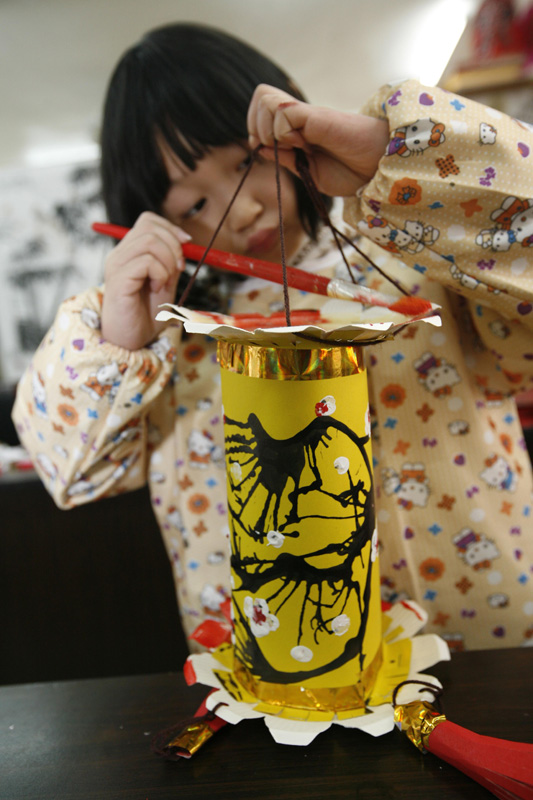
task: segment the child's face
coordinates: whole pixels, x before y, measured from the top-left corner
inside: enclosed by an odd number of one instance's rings
[[[194,171],[189,170],[166,145],[160,147],[171,185],[162,207],[163,215],[191,235],[195,244],[207,246],[213,233],[223,216],[248,164],[249,151],[238,143],[214,148],[198,162]],[[214,243],[216,249],[275,262],[281,259],[275,165],[258,158],[236,198]],[[302,242],[303,230],[298,214],[295,188],[289,175],[282,169],[281,176],[283,216],[286,254],[289,260]]]

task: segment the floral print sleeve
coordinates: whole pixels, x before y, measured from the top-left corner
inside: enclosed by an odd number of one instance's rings
[[[179,333],[169,328],[151,346],[135,352],[130,352],[105,341],[100,336],[100,314],[103,295],[100,289],[92,289],[63,303],[58,312],[54,324],[41,344],[19,385],[13,416],[21,441],[32,456],[36,468],[58,506],[66,508],[119,492],[137,488],[145,482],[149,432],[148,410],[163,393],[172,375]]]
[[[533,366],[533,204],[531,184],[531,165],[533,157],[533,134],[530,127],[499,112],[436,88],[426,88],[412,80],[395,87],[386,86],[373,98],[363,112],[389,120],[390,139],[374,179],[346,204],[345,218],[363,234],[422,276],[463,297],[476,335],[502,364],[500,375],[506,390],[519,391],[528,386]]]
[[[454,649],[523,645],[533,640],[531,510],[532,473],[513,394],[531,385],[533,374],[533,211],[530,162],[533,157],[533,135],[529,127],[498,112],[439,89],[410,81],[380,90],[363,112],[388,121],[390,136],[374,178],[345,204],[345,219],[365,237],[364,246],[376,264],[408,290],[441,305],[442,327],[413,326],[367,353],[382,593],[385,600],[417,599],[429,613],[426,631],[440,633]],[[389,292],[394,291],[372,267],[363,267],[368,285]]]

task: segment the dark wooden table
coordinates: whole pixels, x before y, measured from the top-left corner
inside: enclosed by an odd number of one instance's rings
[[[486,790],[431,754],[422,756],[398,730],[376,739],[364,734],[335,727],[320,735],[309,747],[291,747],[274,744],[262,721],[249,721],[224,728],[189,761],[165,762],[150,752],[151,735],[193,712],[207,691],[201,686],[187,688],[180,673],[0,687],[0,799],[7,800],[158,800],[181,798],[238,800],[324,798],[438,800],[457,798],[487,800],[492,797]],[[430,670],[445,683],[443,710],[452,721],[483,734],[533,743],[533,647],[514,650],[481,651],[455,654],[450,663],[441,664]]]

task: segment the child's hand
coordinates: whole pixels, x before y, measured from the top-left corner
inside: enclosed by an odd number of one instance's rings
[[[152,342],[164,325],[155,321],[159,304],[174,301],[178,278],[185,265],[181,245],[190,240],[190,236],[167,220],[151,212],[145,212],[139,218],[131,230],[107,257],[105,265],[105,288],[102,312],[102,336],[108,341],[132,351],[138,349]]]
[[[261,155],[271,160],[274,156],[273,144],[275,138],[278,143],[280,164],[295,172],[293,148],[301,148],[306,152],[313,178],[320,191],[331,196],[351,196],[372,178],[376,171],[380,159],[385,152],[388,140],[388,126],[386,121],[360,115],[307,104],[278,89],[262,84],[255,90],[248,112],[249,142],[251,149],[262,143]]]

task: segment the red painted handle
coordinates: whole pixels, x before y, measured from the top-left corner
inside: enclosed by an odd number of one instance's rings
[[[210,249],[204,262],[213,267],[246,275],[258,277],[279,284],[283,284],[283,270],[282,265],[271,262],[255,259],[218,250]],[[323,276],[309,274],[302,270],[292,267],[286,267],[288,285],[297,289],[317,294],[327,295],[327,289],[330,279]],[[96,222],[92,224],[92,229],[99,233],[121,240],[128,233],[129,228],[112,224]],[[184,257],[197,262],[202,259],[206,251],[203,247],[190,243],[186,243],[182,245]]]

